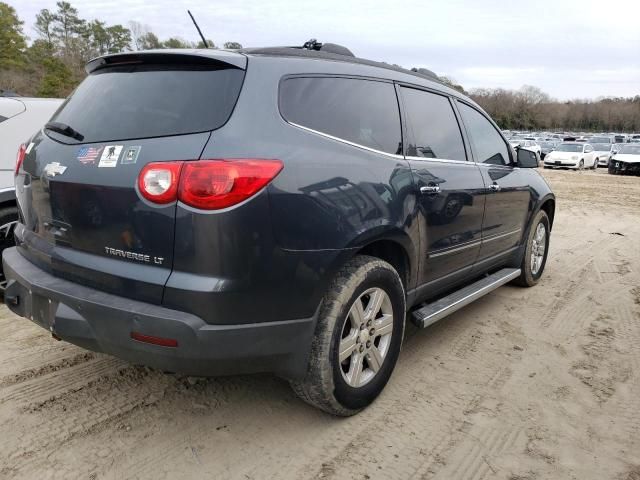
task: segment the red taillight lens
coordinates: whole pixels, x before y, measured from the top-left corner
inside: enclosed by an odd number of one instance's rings
[[[140,173],[138,179],[138,188],[143,197],[154,203],[165,204],[176,201],[180,174],[180,171],[184,162],[156,162],[147,164]]]
[[[24,159],[26,155],[26,148],[27,148],[25,144],[21,144],[19,147],[17,154],[15,168],[15,175],[18,175],[20,169],[22,165]]]
[[[258,192],[277,176],[284,166],[280,160],[252,159],[236,159],[230,160],[224,159],[222,160],[203,160],[191,162],[185,162],[181,173],[178,194],[179,200],[186,204],[199,209],[211,210],[227,208],[246,200]]]
[[[141,171],[138,180],[138,187],[143,197],[154,203],[165,204],[178,200],[195,208],[209,210],[223,209],[237,204],[251,197],[272,181],[283,168],[282,162],[278,160],[254,159],[221,159],[195,161],[157,162],[148,164]]]

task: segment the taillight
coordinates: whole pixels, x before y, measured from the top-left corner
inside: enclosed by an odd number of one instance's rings
[[[20,169],[22,165],[24,159],[26,155],[26,148],[27,148],[25,144],[21,144],[19,147],[16,158],[15,169],[15,175],[18,175]]]
[[[146,199],[154,203],[165,204],[177,200],[195,208],[207,210],[223,209],[237,204],[253,196],[274,179],[284,166],[280,160],[252,159],[218,159],[180,162],[160,162],[148,164],[141,172],[138,181],[139,190]]]
[[[140,173],[138,180],[138,187],[141,194],[148,200],[154,203],[165,204],[176,201],[177,195],[179,177],[183,162],[158,162],[147,164]]]
[[[179,200],[186,204],[199,209],[212,210],[226,208],[239,203],[251,197],[267,185],[281,170],[283,166],[280,160],[271,160],[238,159],[236,160],[203,160],[185,163],[181,174],[178,195]]]

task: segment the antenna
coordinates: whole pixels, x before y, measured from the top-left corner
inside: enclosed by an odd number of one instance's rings
[[[188,13],[201,38],[204,44],[205,48],[209,48],[208,42],[207,41],[204,36],[195,19],[191,12],[187,10]]]

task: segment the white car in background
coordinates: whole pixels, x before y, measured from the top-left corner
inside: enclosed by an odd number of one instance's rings
[[[541,157],[541,147],[537,140],[535,138],[531,137],[525,137],[523,143],[520,147],[527,150],[532,151],[536,153],[539,160]]]
[[[616,147],[617,153],[612,158],[609,163],[608,171],[612,174],[629,174],[640,175],[640,144],[631,143],[622,145],[618,144]]]
[[[3,249],[14,245],[13,229],[18,219],[14,182],[14,172],[18,148],[46,123],[62,103],[63,99],[49,99],[14,97],[6,97],[0,96],[0,255]],[[0,261],[0,292],[4,290],[5,280]]]
[[[587,168],[593,169],[597,168],[596,157],[593,146],[589,143],[575,142],[565,142],[558,145],[555,150],[548,154],[544,160],[544,168],[569,168],[581,170]]]
[[[596,143],[592,144],[596,158],[596,165],[599,166],[607,167],[611,158],[616,150],[615,148],[615,144],[611,143]]]
[[[541,146],[535,140],[523,138],[512,138],[508,140],[510,144],[513,148],[522,148],[536,153],[540,160],[541,154]]]

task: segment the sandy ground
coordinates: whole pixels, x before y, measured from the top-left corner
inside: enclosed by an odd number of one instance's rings
[[[544,281],[532,290],[506,286],[427,330],[408,329],[402,354],[389,385],[374,405],[353,419],[334,419],[298,401],[282,380],[267,375],[209,379],[180,378],[129,365],[112,357],[87,352],[51,338],[46,332],[0,307],[0,477],[13,479],[192,478],[375,479],[379,478],[468,479],[640,479],[640,178],[608,176],[605,172],[543,171],[558,195],[558,209]]]

